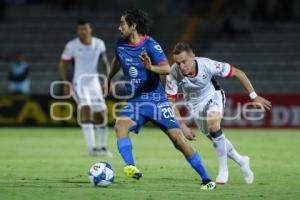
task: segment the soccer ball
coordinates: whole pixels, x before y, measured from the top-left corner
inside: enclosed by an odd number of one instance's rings
[[[98,162],[100,163],[96,163],[90,168],[89,173],[89,179],[91,183],[95,186],[106,187],[112,184],[114,180],[115,174],[114,176],[114,172],[110,164],[109,164],[105,162]]]

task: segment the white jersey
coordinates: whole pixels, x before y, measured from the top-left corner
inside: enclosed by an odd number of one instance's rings
[[[172,65],[170,74],[167,76],[166,91],[169,97],[176,96],[180,87],[184,94],[185,101],[188,103],[188,107],[193,110],[197,107],[201,106],[205,106],[209,100],[214,96],[216,90],[211,80],[213,76],[230,77],[232,72],[232,65],[222,62],[215,61],[207,58],[201,57],[196,57],[195,60],[196,61],[197,73],[194,78],[189,78],[183,75],[180,70],[177,64],[175,63]]]
[[[87,105],[91,106],[93,111],[96,112],[105,110],[106,108],[102,93],[102,89],[99,82],[98,69],[98,62],[101,55],[105,53],[106,50],[104,42],[100,39],[92,36],[92,40],[90,45],[86,45],[81,42],[79,38],[76,38],[68,42],[60,59],[68,61],[74,60],[75,65],[74,67],[73,86],[73,91],[72,95],[75,100],[79,106]]]
[[[74,70],[75,70],[73,79],[73,83],[78,83],[83,76],[97,75],[98,73],[97,67],[100,56],[105,53],[106,49],[103,40],[100,39],[95,37],[92,37],[92,41],[90,45],[86,45],[81,42],[79,38],[76,38],[68,42],[60,59],[70,61],[74,59],[75,65]]]

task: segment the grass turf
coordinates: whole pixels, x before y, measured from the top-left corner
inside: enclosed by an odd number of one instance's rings
[[[300,199],[300,170],[300,157],[299,148],[300,134],[299,130],[261,130],[253,129],[245,130],[235,129],[225,130],[227,136],[241,153],[249,155],[255,176],[255,182],[251,185],[245,184],[239,168],[235,163],[229,161],[230,176],[229,183],[212,191],[201,191],[199,178],[191,168],[180,153],[174,149],[167,137],[158,128],[144,128],[139,136],[131,135],[134,146],[134,154],[137,166],[144,173],[144,177],[138,181],[125,178],[123,171],[123,162],[117,151],[115,143],[115,137],[112,130],[110,130],[109,143],[110,150],[114,153],[114,158],[91,157],[87,155],[83,137],[79,128],[58,129],[54,128],[0,128],[0,199],[6,200],[59,199],[86,200],[103,199],[107,200],[114,199],[130,200],[135,199],[151,200],[208,199],[228,199],[232,200],[239,199]],[[106,161],[113,165],[116,175],[114,184],[107,188],[92,187],[88,181],[87,172],[90,166],[97,161]],[[197,141],[190,143],[201,152],[202,158],[212,177],[215,178],[217,171],[217,162],[214,150],[209,140],[199,133]]]

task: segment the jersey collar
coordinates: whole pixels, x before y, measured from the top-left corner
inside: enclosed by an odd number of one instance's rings
[[[133,43],[129,41],[128,44],[129,46],[136,47],[143,43],[146,39],[147,37],[147,35],[144,35],[138,42],[134,43]]]
[[[89,44],[83,42],[83,40],[82,42],[80,38],[78,38],[79,43],[83,46],[88,47],[92,45],[93,43],[93,38],[91,38],[91,40]]]

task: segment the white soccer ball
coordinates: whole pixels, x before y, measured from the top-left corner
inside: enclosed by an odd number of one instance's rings
[[[90,168],[89,173],[89,179],[91,183],[95,186],[106,187],[112,184],[114,180],[115,174],[114,176],[114,172],[110,164],[109,164],[105,162],[98,162],[100,163],[96,163]]]

